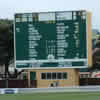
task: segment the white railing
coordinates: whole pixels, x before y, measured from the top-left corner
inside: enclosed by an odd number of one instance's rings
[[[4,89],[0,89],[0,94],[7,94],[10,93],[8,94],[22,93],[46,93],[59,92],[100,92],[100,86],[79,86],[81,87],[77,86],[72,86],[74,87],[59,87],[45,88],[12,88]]]

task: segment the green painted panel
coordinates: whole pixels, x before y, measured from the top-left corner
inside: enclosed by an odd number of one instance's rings
[[[30,72],[30,80],[36,80],[36,72]]]
[[[30,13],[16,14],[15,17],[15,51],[16,57],[15,55],[16,63],[16,68],[35,68],[40,67],[38,68],[47,67],[66,67],[66,68],[70,67],[74,67],[74,68],[78,67],[82,68],[84,67],[88,67],[88,63],[87,46],[87,24],[86,26],[87,21],[86,16],[87,16],[87,12],[85,11],[66,11],[64,12],[57,12],[37,13]],[[61,62],[60,59],[64,61]],[[50,60],[51,58],[52,60],[52,61]]]

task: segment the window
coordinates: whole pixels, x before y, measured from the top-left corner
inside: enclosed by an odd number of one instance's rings
[[[52,73],[52,79],[56,79],[57,76],[56,73]]]
[[[67,72],[44,72],[46,73],[41,73],[41,79],[44,80],[52,80],[50,79],[55,80],[66,80],[68,77]]]
[[[46,73],[42,73],[41,78],[42,79],[46,79]]]
[[[57,79],[62,79],[62,73],[57,73]]]
[[[63,74],[63,79],[67,79],[67,73],[65,71]]]
[[[51,79],[51,73],[47,73],[47,79]]]

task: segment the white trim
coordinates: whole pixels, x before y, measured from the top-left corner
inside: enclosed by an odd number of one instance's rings
[[[43,62],[42,63],[46,62],[44,63],[49,62],[63,62],[68,61],[72,62],[75,61],[73,62],[82,61],[87,61],[87,59],[61,59],[55,60],[57,59],[53,59],[49,60],[17,60],[16,63],[38,63],[41,62],[39,63]]]
[[[87,68],[87,66],[80,66],[76,67],[75,66],[71,67],[33,67],[29,68],[31,67],[23,68],[15,68],[18,69],[25,69],[29,70],[36,69],[40,70],[43,69],[72,69],[72,68],[76,69],[81,68],[82,69],[83,68]]]
[[[14,16],[14,20],[13,25],[14,23],[13,27],[14,25],[14,64],[15,66],[14,67],[16,68],[16,36],[15,32],[16,34],[15,29],[15,23],[16,19],[15,18],[15,14]]]

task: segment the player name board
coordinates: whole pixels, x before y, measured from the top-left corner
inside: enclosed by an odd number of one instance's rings
[[[53,68],[51,67],[58,68],[64,68],[62,67],[69,68],[83,68],[88,67],[88,62],[87,43],[87,12],[85,11],[66,11],[62,12],[51,12],[31,13],[27,13],[15,14],[15,36],[14,34],[15,40],[15,60],[16,68]]]

